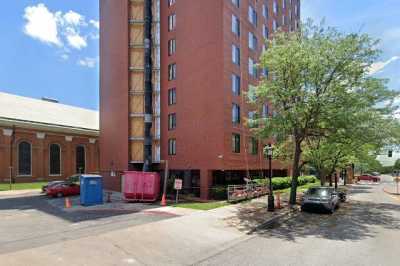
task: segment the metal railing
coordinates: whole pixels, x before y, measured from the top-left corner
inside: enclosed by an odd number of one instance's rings
[[[239,201],[251,199],[263,196],[268,194],[269,191],[267,185],[256,185],[248,184],[246,185],[228,185],[227,192],[227,193],[228,202],[237,202]]]

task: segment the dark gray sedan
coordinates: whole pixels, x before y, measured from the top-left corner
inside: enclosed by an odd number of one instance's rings
[[[334,188],[328,187],[315,187],[307,190],[302,198],[301,207],[302,210],[315,210],[315,209],[328,211],[332,213],[339,207],[340,199],[338,192],[336,192]]]

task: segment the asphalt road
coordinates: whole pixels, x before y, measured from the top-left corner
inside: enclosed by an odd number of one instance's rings
[[[123,211],[118,210],[96,211],[82,211],[66,212],[54,206],[50,201],[55,201],[37,193],[28,194],[28,195],[0,198],[0,255],[43,246],[73,239],[78,239],[125,228],[154,222],[175,217],[168,214],[158,213],[145,213],[131,210]],[[156,207],[149,205],[149,209]]]
[[[365,184],[361,185],[356,185],[352,188],[348,203],[343,205],[334,215],[301,213],[294,218],[276,224],[271,227],[257,232],[250,238],[213,256],[194,264],[207,265],[335,265],[387,265],[400,266],[400,201],[383,192],[383,187],[390,185],[391,178],[386,176],[380,185]]]

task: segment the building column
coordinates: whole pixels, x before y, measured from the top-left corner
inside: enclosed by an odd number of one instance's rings
[[[201,169],[200,172],[200,198],[203,200],[208,200],[209,198],[209,190],[212,185],[212,171],[207,169]]]
[[[74,159],[73,152],[72,139],[74,139],[70,136],[66,136],[65,138],[66,142],[66,157],[67,158],[63,159],[65,163],[64,176],[67,177],[72,175],[75,174],[75,171],[73,170],[75,158]]]
[[[34,147],[32,143],[32,159],[31,157],[32,163],[32,178],[41,179],[42,179],[46,178],[47,174],[46,173],[46,164],[49,160],[45,160],[45,138],[46,134],[44,133],[37,133],[36,136],[38,140],[37,143],[38,143],[37,147]],[[37,149],[37,152],[33,152],[33,149]],[[37,169],[33,168],[37,167]],[[37,156],[34,155],[37,154]]]
[[[13,151],[11,148],[13,139],[12,137],[13,133],[13,129],[3,129],[3,130],[0,134],[2,134],[2,137],[4,141],[4,146],[3,151],[0,151],[1,156],[2,160],[2,164],[4,168],[5,169],[0,169],[0,178],[3,178],[2,182],[3,181],[9,181],[10,175],[15,176],[15,170],[16,172],[15,166],[11,169],[13,162],[9,161],[11,160],[11,154]]]

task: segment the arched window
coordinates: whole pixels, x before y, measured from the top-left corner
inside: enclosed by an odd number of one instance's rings
[[[86,162],[85,153],[85,147],[81,145],[76,147],[76,173],[85,173],[85,166]]]
[[[31,144],[25,141],[19,143],[18,148],[18,175],[25,175],[30,176],[32,171],[31,151]]]
[[[50,153],[49,157],[50,167],[50,175],[60,175],[61,173],[61,150],[60,145],[56,144],[51,144],[50,147]]]

